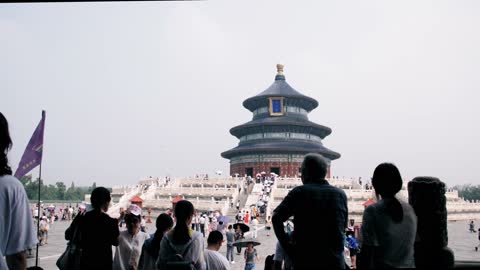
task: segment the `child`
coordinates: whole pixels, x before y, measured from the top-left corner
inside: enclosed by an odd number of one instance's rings
[[[356,256],[359,250],[359,246],[357,241],[354,237],[354,231],[350,231],[350,230],[346,232],[347,238],[346,240],[348,244],[349,254],[350,252],[351,265],[351,269],[356,269]]]

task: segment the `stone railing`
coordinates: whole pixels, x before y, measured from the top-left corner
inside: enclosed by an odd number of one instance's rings
[[[162,189],[157,189],[155,195],[156,197],[161,196],[174,196],[178,195],[203,196],[218,196],[233,197],[236,191],[238,193],[238,188],[220,188],[216,189],[208,188],[160,188]]]
[[[112,194],[123,194],[128,193],[137,188],[138,188],[138,185],[124,185],[122,186],[116,186],[112,187]]]
[[[222,213],[227,213],[229,201],[220,201],[198,200],[188,200],[193,204],[195,209],[200,212],[213,211],[218,211]],[[150,208],[154,210],[160,211],[164,211],[167,209],[171,209],[172,205],[171,200],[167,199],[156,199],[154,200],[146,200],[144,203],[144,208]]]
[[[228,188],[237,188],[239,187],[241,182],[231,183],[226,183],[222,184],[201,182],[193,183],[184,183],[182,182],[179,186],[183,188]]]
[[[453,213],[460,212],[458,213],[469,212],[476,212],[480,213],[480,202],[471,202],[463,201],[461,202],[453,202],[447,203],[447,209],[449,213]]]
[[[274,206],[273,207],[276,192],[277,188],[277,185],[278,181],[274,181],[276,182],[271,186],[270,197],[270,199],[267,205],[265,218],[272,215],[274,210],[278,204]]]
[[[112,217],[117,219],[120,215],[120,211],[119,213],[120,208],[122,208],[126,209],[130,203],[130,199],[136,195],[140,194],[142,190],[142,186],[139,186],[135,189],[131,189],[127,194],[127,192],[120,198],[119,202],[110,207],[107,213]]]
[[[212,184],[216,184],[220,185],[227,184],[236,184],[244,180],[244,178],[239,178],[221,178],[201,179],[193,179],[189,178],[185,179],[178,179],[176,180],[182,182],[182,184],[195,184],[199,183]]]
[[[373,190],[357,189],[343,189],[346,194],[348,199],[351,200],[357,200],[362,199],[367,200],[371,198],[374,198],[375,194]],[[276,190],[274,196],[275,200],[277,200],[277,198],[284,198],[288,193],[291,189],[280,188],[276,188]]]

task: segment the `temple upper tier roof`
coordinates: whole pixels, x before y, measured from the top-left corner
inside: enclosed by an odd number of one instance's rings
[[[318,106],[317,100],[302,94],[293,88],[286,82],[285,77],[283,73],[283,65],[280,70],[277,65],[278,72],[272,85],[262,92],[255,96],[251,97],[247,99],[243,102],[243,106],[252,112],[256,109],[261,107],[268,106],[268,97],[283,97],[287,98],[286,102],[291,104],[294,103],[300,106],[309,112],[314,109]]]

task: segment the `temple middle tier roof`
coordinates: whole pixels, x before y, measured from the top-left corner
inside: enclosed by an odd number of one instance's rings
[[[273,117],[256,119],[230,129],[230,133],[238,138],[246,135],[253,134],[261,132],[278,131],[292,131],[301,130],[320,137],[322,139],[331,134],[332,130],[328,127],[314,123],[304,119],[300,119],[293,117],[284,116],[282,117]]]

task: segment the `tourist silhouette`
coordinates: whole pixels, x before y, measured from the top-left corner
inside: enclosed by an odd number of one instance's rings
[[[275,233],[281,246],[293,262],[294,269],[343,269],[345,265],[344,256],[344,231],[347,226],[348,216],[347,198],[344,191],[329,184],[325,179],[328,167],[327,161],[320,154],[306,154],[301,168],[303,185],[294,187],[273,212],[272,221]],[[284,229],[284,224],[292,215],[295,230],[294,239],[290,240]]]
[[[396,166],[390,163],[382,163],[376,167],[373,174],[372,183],[374,189],[377,196],[378,202],[368,206],[364,211],[361,232],[362,237],[361,248],[357,264],[358,269],[368,269],[372,268],[376,269],[393,268],[414,268],[414,244],[416,235],[417,223],[417,218],[413,209],[409,204],[398,199],[394,196],[401,190],[403,182],[399,171]]]

